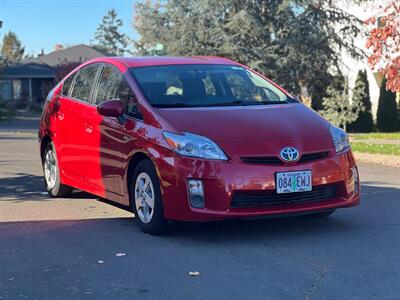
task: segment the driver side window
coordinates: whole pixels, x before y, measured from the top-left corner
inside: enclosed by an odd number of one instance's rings
[[[129,116],[135,117],[139,114],[138,110],[137,103],[135,96],[131,88],[127,83],[120,73],[116,68],[105,65],[102,70],[100,75],[99,80],[95,102],[96,105],[104,101],[114,99],[119,99],[123,101],[125,105],[125,114]]]

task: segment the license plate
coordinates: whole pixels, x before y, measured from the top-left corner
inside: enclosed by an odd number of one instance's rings
[[[276,173],[276,191],[278,194],[287,193],[304,192],[312,190],[312,180],[311,171],[298,171],[294,172],[282,172]]]

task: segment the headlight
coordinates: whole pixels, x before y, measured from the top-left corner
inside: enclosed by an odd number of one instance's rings
[[[207,138],[202,136],[189,133],[179,134],[164,131],[163,134],[167,142],[176,153],[186,156],[217,160],[227,160],[226,156],[222,149],[211,140]]]
[[[331,124],[329,129],[332,137],[332,139],[336,149],[336,152],[339,152],[346,149],[350,147],[349,139],[347,133],[343,130]]]

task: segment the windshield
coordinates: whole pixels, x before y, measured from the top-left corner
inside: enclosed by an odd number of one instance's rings
[[[142,91],[152,106],[159,107],[193,107],[253,105],[279,104],[282,103],[295,102],[273,84],[254,73],[240,66],[224,65],[170,65],[166,66],[157,66],[133,68],[130,69],[133,75],[136,79]]]

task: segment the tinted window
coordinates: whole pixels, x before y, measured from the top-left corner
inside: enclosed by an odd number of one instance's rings
[[[76,77],[75,78],[74,84],[71,93],[71,97],[85,101],[89,101],[91,88],[95,79],[96,73],[98,69],[98,65],[90,65],[81,69],[80,69]]]
[[[141,89],[151,104],[159,107],[182,106],[211,106],[234,105],[248,105],[295,102],[272,83],[253,72],[245,68],[239,66],[223,65],[175,65],[173,66],[158,66],[135,68],[131,68],[131,71],[137,80]]]
[[[65,79],[63,83],[62,94],[62,95],[67,96],[69,96],[69,91],[73,81],[75,74],[72,74],[72,75]]]
[[[137,111],[137,106],[136,99],[132,90],[120,73],[120,71],[113,67],[108,66],[104,66],[101,72],[98,85],[96,98],[94,103],[98,104],[104,101],[114,99],[119,99],[123,101],[125,105],[125,113],[136,117]]]

